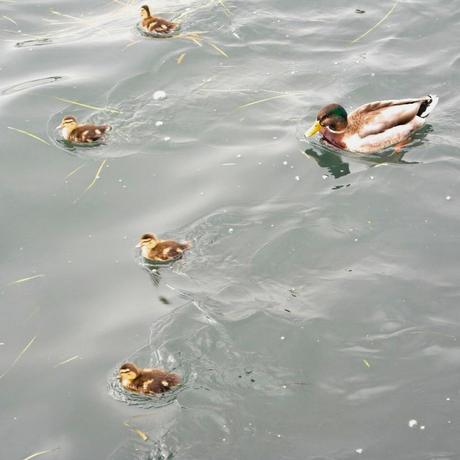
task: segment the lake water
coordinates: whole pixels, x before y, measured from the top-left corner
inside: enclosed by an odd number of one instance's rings
[[[0,0],[1,220],[0,329],[1,459],[82,459],[339,460],[363,458],[375,460],[459,460],[460,361],[459,264],[460,141],[459,42],[460,10],[458,0],[344,1],[283,0],[151,1],[152,10],[168,18],[182,17],[181,37],[150,40],[135,29],[141,1],[109,0]],[[424,130],[399,155],[392,150],[370,158],[332,151],[316,140],[306,141],[302,135],[325,103],[339,102],[349,109],[372,100],[423,96],[436,93],[441,100]],[[114,377],[118,366],[129,358],[141,365],[173,368],[184,377],[184,386],[162,398],[143,398],[123,393]],[[153,273],[140,265],[134,248],[141,234],[153,231],[162,236],[191,240],[194,248],[182,261]],[[111,123],[114,129],[104,146],[71,149],[56,138],[55,126],[69,113],[84,121]],[[166,99],[154,100],[154,91],[166,91]]]

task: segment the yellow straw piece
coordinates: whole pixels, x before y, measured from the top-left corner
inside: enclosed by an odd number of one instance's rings
[[[59,363],[54,366],[54,368],[56,368],[63,365],[73,361],[80,358],[79,355],[76,355],[72,357]]]
[[[35,279],[43,277],[45,277],[45,274],[37,274],[39,275],[34,275],[30,277],[19,279],[12,282],[7,285],[8,286],[19,284]]]
[[[32,459],[45,454],[48,453],[52,452],[59,449],[60,448],[53,448],[55,449],[50,449],[42,451],[37,452],[23,459],[24,460],[32,460]]]
[[[290,94],[280,94],[282,95],[278,95],[263,99],[254,101],[246,104],[241,105],[238,107],[239,109],[248,107],[259,104],[261,103],[270,101],[276,99],[288,96],[290,96]]]
[[[217,51],[224,56],[224,57],[229,58],[229,55],[216,45],[214,43],[210,42],[209,41],[209,45],[215,49]]]
[[[85,190],[84,193],[85,193],[91,189],[95,184],[98,179],[100,178],[100,174],[102,170],[102,169],[107,161],[106,159],[104,160],[103,160],[99,167],[93,180],[88,186]]]
[[[99,107],[87,104],[81,103],[77,101],[67,99],[58,97],[55,97],[57,100],[71,104],[86,108],[102,111],[105,111],[113,113],[117,113],[121,114],[122,112],[115,109],[113,109],[106,107]]]
[[[11,18],[5,15],[2,16],[2,17],[7,20],[16,25],[18,25],[16,21],[15,21]]]
[[[149,440],[149,439],[148,435],[144,432],[134,427],[127,422],[124,422],[124,425],[129,428],[134,432],[145,442]]]
[[[12,364],[8,367],[4,373],[0,375],[0,379],[2,379],[10,370],[14,368],[14,367],[20,359],[26,352],[31,346],[36,339],[38,337],[34,336],[25,347],[19,354],[15,359]]]
[[[86,165],[84,164],[83,164],[79,166],[69,173],[65,178],[66,179],[70,178],[73,175],[77,172]]]
[[[225,4],[223,0],[218,0],[218,2],[222,7],[224,11],[225,14],[229,17],[230,17],[232,13],[231,12]]]
[[[351,42],[352,44],[357,42],[366,36],[371,32],[374,30],[388,18],[392,13],[396,7],[400,0],[396,0],[396,1],[392,7],[382,19],[366,32],[355,39]]]
[[[47,141],[36,135],[27,131],[19,129],[12,127],[8,127],[8,129],[15,131],[22,134],[26,135],[43,143],[49,146],[52,146]]]
[[[183,61],[186,55],[186,53],[182,53],[177,59],[177,64],[181,64]]]

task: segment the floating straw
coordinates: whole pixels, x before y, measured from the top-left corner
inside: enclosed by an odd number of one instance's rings
[[[95,184],[98,179],[100,178],[100,174],[102,170],[102,169],[107,161],[106,159],[102,161],[99,167],[93,180],[88,186],[83,193],[85,193],[89,191]]]
[[[79,166],[70,172],[65,178],[66,179],[70,178],[73,175],[77,172],[86,165],[84,164],[83,164]]]
[[[87,104],[81,103],[77,101],[67,99],[59,97],[55,97],[57,100],[71,104],[86,108],[102,111],[105,111],[113,113],[117,113],[121,114],[122,112],[118,110],[112,108],[106,107],[99,107]]]
[[[23,459],[24,460],[30,460],[37,457],[45,454],[48,453],[55,451],[59,449],[59,447],[56,448],[52,449],[50,449],[46,450],[37,452]]]
[[[229,58],[229,55],[216,45],[214,43],[210,42],[209,41],[209,45],[215,49],[217,51],[224,56],[224,57]]]
[[[280,94],[282,95],[278,95],[263,99],[254,101],[252,102],[241,105],[238,107],[239,109],[248,107],[273,100],[288,96],[292,95],[290,94]]]
[[[396,1],[392,7],[382,19],[371,28],[363,34],[358,37],[352,41],[351,42],[352,44],[357,42],[359,41],[366,36],[384,22],[393,12],[400,0],[396,0]]]
[[[127,422],[124,422],[124,425],[129,428],[134,432],[145,442],[149,440],[149,439],[148,435],[144,432],[134,427]]]
[[[16,280],[6,285],[9,286],[19,284],[35,279],[43,277],[45,277],[45,274],[37,274],[39,275],[35,275],[28,277]]]
[[[60,362],[53,367],[56,368],[63,365],[73,361],[80,358],[79,355],[76,355],[72,357],[61,362]]]
[[[36,135],[27,131],[19,129],[12,127],[9,126],[8,129],[15,131],[22,134],[26,135],[43,143],[49,146],[51,146],[47,141]]]
[[[4,373],[0,375],[0,380],[6,375],[8,374],[11,369],[13,369],[18,362],[21,358],[31,346],[36,339],[38,337],[34,336],[25,347],[19,354],[15,359],[12,364],[8,367]]]

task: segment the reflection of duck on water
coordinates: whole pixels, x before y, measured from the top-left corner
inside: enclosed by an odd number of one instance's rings
[[[307,156],[315,160],[319,166],[327,169],[331,175],[337,178],[350,174],[350,165],[342,160],[341,156],[329,150],[325,150],[323,153],[319,154],[313,149],[308,149],[304,152]]]
[[[327,169],[328,171],[333,177],[338,178],[342,177],[351,173],[350,164],[343,160],[343,156],[347,154],[347,152],[340,153],[333,150],[326,144],[322,149],[317,147],[308,149],[304,152],[308,157],[314,159],[320,167]],[[399,150],[395,150],[384,155],[375,155],[369,156],[348,154],[349,160],[351,161],[355,160],[361,163],[367,163],[369,167],[376,166],[383,163],[406,164],[417,164],[420,162],[414,161],[410,161],[402,160],[406,152]]]

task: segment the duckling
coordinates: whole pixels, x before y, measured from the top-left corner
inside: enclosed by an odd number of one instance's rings
[[[316,122],[305,134],[306,138],[312,136],[319,132],[327,142],[341,149],[361,153],[374,153],[393,145],[399,147],[409,142],[412,134],[424,126],[425,120],[435,108],[439,99],[434,95],[429,95],[421,98],[411,99],[376,101],[361,106],[349,114],[340,104],[330,104],[324,107],[319,111]]]
[[[181,379],[177,374],[161,369],[138,368],[134,363],[124,363],[119,370],[119,379],[123,387],[130,391],[143,394],[157,394],[166,392],[181,383]]]
[[[142,18],[141,25],[145,30],[149,32],[153,32],[161,34],[164,33],[166,34],[171,32],[177,28],[178,24],[169,21],[162,18],[151,15],[149,7],[147,5],[143,5],[140,10],[141,18]]]
[[[182,257],[183,252],[191,248],[191,244],[189,242],[179,243],[173,240],[159,240],[156,235],[152,233],[142,235],[137,246],[141,248],[142,256],[147,259],[155,261],[170,261]]]
[[[63,138],[70,142],[81,143],[90,143],[102,140],[107,132],[109,132],[112,128],[108,125],[93,125],[89,124],[83,125],[79,125],[75,117],[73,116],[65,116],[58,128],[60,128]]]

